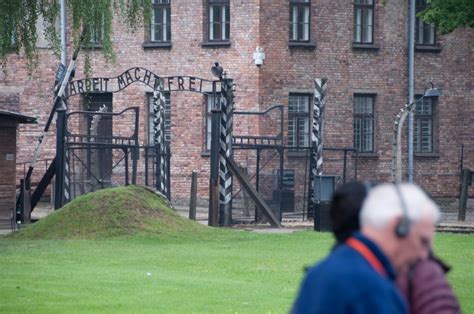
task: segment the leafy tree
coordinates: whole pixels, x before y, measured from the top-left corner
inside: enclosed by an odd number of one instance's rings
[[[467,27],[474,28],[474,0],[428,0],[429,8],[422,12],[421,15],[422,19],[427,22],[436,26],[438,30],[441,34],[446,34],[451,32],[460,27]]]
[[[7,67],[6,60],[7,54],[24,52],[30,71],[37,63],[37,29],[36,24],[40,15],[44,20],[44,34],[55,54],[59,56],[60,48],[59,32],[56,26],[60,16],[60,5],[59,0],[0,0],[0,62],[3,68]],[[85,46],[90,45],[90,34],[101,34],[102,50],[108,60],[114,60],[114,54],[111,39],[113,34],[112,23],[114,16],[121,16],[131,31],[135,30],[137,25],[149,22],[151,15],[151,9],[150,0],[67,0],[68,26],[74,42],[76,46],[82,32],[86,28]]]

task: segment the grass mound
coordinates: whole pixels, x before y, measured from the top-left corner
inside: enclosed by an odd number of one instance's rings
[[[197,235],[195,233],[206,232],[207,227],[181,217],[168,205],[166,200],[149,189],[138,186],[130,186],[126,187],[119,187],[101,190],[81,196],[57,211],[18,232],[11,234],[12,238],[33,239],[56,239],[60,238],[73,239],[107,238],[140,233],[175,236]]]

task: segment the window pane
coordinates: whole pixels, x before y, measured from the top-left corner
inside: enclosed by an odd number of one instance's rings
[[[373,33],[374,23],[373,19],[374,9],[373,1],[360,0],[354,2],[354,28],[353,41],[357,43],[373,43]]]
[[[223,7],[222,5],[221,9],[222,13],[221,30],[222,38],[223,40],[227,39],[226,34],[226,26],[227,12],[224,5]]]
[[[221,1],[227,4],[221,5],[210,5],[209,10],[209,40],[217,40],[215,41],[224,40],[228,40],[230,35],[230,7],[226,1]]]
[[[415,22],[415,40],[417,44],[422,45],[435,45],[436,28],[432,25],[425,23],[420,17],[416,17]],[[425,10],[428,6],[426,0],[417,0],[416,3],[415,13],[417,14]]]
[[[434,133],[433,129],[434,113],[434,108],[435,102],[431,99],[423,99],[422,102],[416,104],[415,110],[414,133],[414,148],[415,152],[424,152],[428,153],[433,152],[433,145]]]
[[[354,148],[362,152],[373,152],[374,148],[374,114],[373,116],[374,97],[371,95],[354,95],[353,116],[353,142]]]
[[[298,9],[296,6],[294,6],[290,8],[292,13],[291,17],[290,34],[290,39],[293,40],[297,40],[297,21],[298,13],[297,15]]]
[[[215,38],[214,29],[213,24],[215,20],[214,15],[214,6],[210,6],[209,9],[209,39],[212,40]]]
[[[162,0],[153,1],[153,5],[151,25],[150,36],[150,41],[162,42],[164,41],[169,42],[171,39],[171,19],[169,1]]]
[[[354,41],[357,42],[361,42],[361,38],[362,34],[361,30],[362,28],[362,10],[359,8],[358,7],[355,11],[355,22],[354,37]]]
[[[211,147],[212,135],[212,117],[208,115],[206,119],[206,150],[210,151]]]
[[[212,134],[212,124],[211,126],[212,120],[212,110],[214,106],[214,99],[216,100],[216,104],[220,99],[220,94],[216,92],[216,97],[211,96],[213,95],[208,95],[207,97],[206,110],[206,128],[205,141],[206,150],[210,150]]]
[[[296,118],[291,118],[293,119],[289,119],[288,130],[288,145],[292,147],[295,147],[296,145],[295,141],[297,133],[296,127],[296,125],[297,127]]]
[[[309,133],[310,125],[309,116],[310,118],[309,111],[310,95],[289,95],[288,108],[288,145],[292,147],[309,147]]]
[[[368,9],[367,12],[367,16],[366,35],[366,42],[371,43],[372,41],[372,32],[373,22],[372,17],[373,19],[373,13],[372,9]]]
[[[309,7],[305,7],[304,10],[304,23],[303,36],[303,40],[307,41],[308,39],[309,41]]]
[[[291,1],[290,10],[289,33],[289,39],[295,41],[309,41],[310,23],[310,12],[309,1]]]

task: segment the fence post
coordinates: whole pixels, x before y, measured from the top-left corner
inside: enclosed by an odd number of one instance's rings
[[[192,220],[196,220],[196,210],[197,190],[197,172],[193,171],[192,173],[191,182],[191,186],[189,214],[189,219]]]
[[[468,169],[463,169],[462,172],[462,180],[460,197],[459,202],[459,208],[458,221],[465,221],[466,215],[466,210],[468,194],[468,181],[470,174],[470,170]]]
[[[55,210],[61,208],[64,203],[64,187],[65,155],[64,139],[65,135],[65,127],[66,109],[57,109],[57,120],[56,124],[57,128],[56,154],[56,167],[55,194],[55,202],[54,206]]]

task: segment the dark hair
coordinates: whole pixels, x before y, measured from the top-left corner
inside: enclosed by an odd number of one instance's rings
[[[331,221],[332,229],[337,242],[341,243],[345,241],[350,237],[352,233],[360,229],[359,214],[364,200],[367,195],[368,189],[366,184],[359,182],[351,182],[343,185],[334,192],[332,198],[329,212]]]

